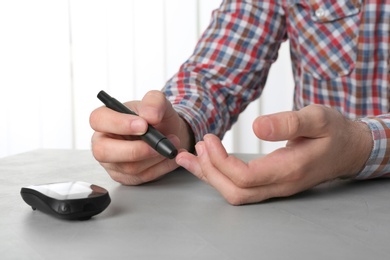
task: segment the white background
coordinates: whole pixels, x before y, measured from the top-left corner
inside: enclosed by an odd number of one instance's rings
[[[0,0],[0,157],[41,148],[89,149],[92,132],[88,120],[90,112],[102,104],[95,98],[99,90],[103,89],[123,101],[141,98],[150,89],[160,89],[190,55],[201,33],[207,26],[210,20],[211,11],[219,6],[220,0]],[[288,43],[284,43],[280,51],[279,58],[271,70],[266,89],[261,99],[251,104],[240,117],[239,121],[223,140],[229,152],[266,153],[284,144],[264,143],[257,140],[252,131],[252,121],[257,115],[292,109],[293,85],[289,57]]]

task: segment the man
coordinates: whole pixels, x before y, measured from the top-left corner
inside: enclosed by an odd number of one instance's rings
[[[362,179],[385,176],[390,172],[388,140],[390,121],[389,108],[390,67],[389,63],[390,37],[390,2],[377,0],[345,0],[341,1],[297,0],[259,1],[225,0],[213,14],[212,22],[201,38],[192,56],[182,66],[179,71],[166,85],[162,91],[150,91],[142,100],[127,103],[140,117],[120,114],[103,107],[96,110],[91,114],[90,123],[95,132],[92,141],[93,154],[115,181],[130,185],[135,185],[153,180],[178,167],[182,166],[215,188],[233,205],[258,202],[274,197],[288,196],[312,187],[320,183],[337,178],[351,178]],[[259,139],[271,141],[289,140],[285,147],[246,163],[226,153],[220,140],[247,105],[261,94],[271,64],[276,59],[279,46],[285,39],[290,39],[291,55],[295,85],[294,111],[258,117],[253,123],[253,131]],[[168,136],[181,151],[175,160],[166,160],[141,140],[127,140],[123,136],[144,134],[148,122]]]

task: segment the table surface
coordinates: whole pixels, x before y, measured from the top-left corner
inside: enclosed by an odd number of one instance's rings
[[[58,150],[39,150],[0,159],[0,253],[0,259],[125,259],[247,259],[388,259],[390,254],[390,183],[387,179],[356,182],[348,181],[336,181],[324,184],[295,196],[246,206],[230,206],[214,189],[182,169],[178,169],[158,181],[139,186],[123,186],[113,181],[92,156],[90,151]],[[54,218],[38,211],[33,211],[20,197],[20,188],[27,185],[76,180],[86,181],[104,187],[109,191],[112,201],[109,207],[102,213],[86,221],[67,221]],[[253,155],[237,155],[248,161]]]

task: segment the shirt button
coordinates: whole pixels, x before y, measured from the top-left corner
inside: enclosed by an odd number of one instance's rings
[[[315,15],[319,18],[321,18],[325,16],[325,10],[323,8],[319,8],[315,11]]]

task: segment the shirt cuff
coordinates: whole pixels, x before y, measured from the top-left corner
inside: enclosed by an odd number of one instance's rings
[[[390,118],[383,119],[379,117],[374,118],[365,118],[358,120],[367,124],[371,131],[373,139],[373,148],[369,158],[363,170],[356,175],[355,179],[369,179],[381,177],[390,177],[389,151],[387,151],[390,147],[388,147],[388,141],[390,141]]]
[[[195,143],[202,140],[204,135],[206,134],[206,130],[203,126],[205,125],[203,121],[201,116],[193,110],[186,106],[179,104],[173,104],[173,107],[176,111],[188,124],[191,128],[193,132],[195,140]]]

